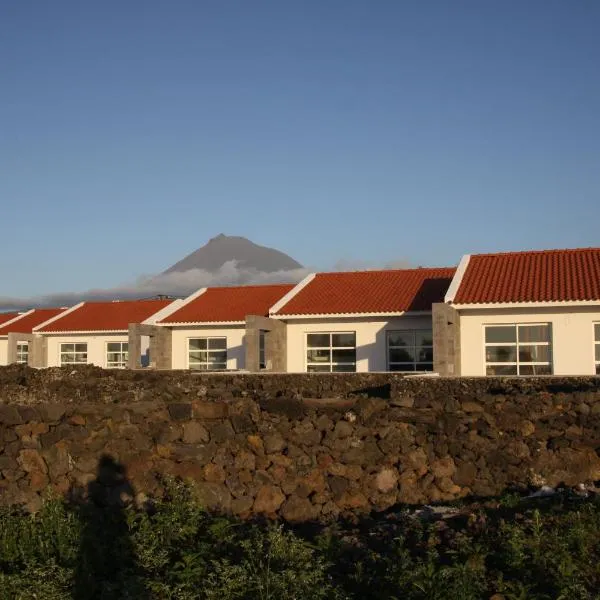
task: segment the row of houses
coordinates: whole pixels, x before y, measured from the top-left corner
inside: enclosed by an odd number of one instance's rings
[[[188,369],[206,371],[343,372],[392,371],[470,376],[580,375],[600,374],[600,248],[464,255],[457,268],[428,268],[311,274],[298,284],[202,288],[183,300],[156,299],[106,302],[83,302],[70,308],[36,309],[24,313],[0,313],[0,364],[25,363],[37,368],[85,364],[109,368]]]

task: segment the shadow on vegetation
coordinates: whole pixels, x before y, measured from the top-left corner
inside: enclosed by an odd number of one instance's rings
[[[129,529],[124,509],[135,497],[135,491],[126,476],[125,468],[111,457],[104,454],[99,460],[96,479],[88,484],[86,493],[81,490],[74,489],[71,493],[71,501],[76,504],[81,526],[80,542],[74,577],[73,600],[86,600],[110,598],[144,598],[143,574],[138,566],[133,546],[129,536]]]

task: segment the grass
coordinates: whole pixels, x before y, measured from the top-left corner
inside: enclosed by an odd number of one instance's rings
[[[36,516],[11,509],[0,510],[0,599],[76,600],[85,599],[214,600],[330,600],[453,600],[488,599],[496,593],[508,600],[600,599],[600,502],[596,498],[575,501],[564,495],[524,504],[511,496],[489,507],[462,507],[460,516],[444,521],[426,522],[398,512],[356,522],[338,522],[327,527],[303,526],[292,529],[273,523],[245,523],[208,514],[196,502],[190,489],[173,483],[169,497],[156,503],[149,511],[102,509],[90,504],[75,506],[50,498]]]

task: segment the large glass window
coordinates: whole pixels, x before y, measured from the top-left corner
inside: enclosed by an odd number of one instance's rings
[[[266,369],[266,360],[265,343],[265,339],[266,333],[264,330],[260,330],[259,335],[259,369]]]
[[[403,330],[401,331],[388,331],[387,336],[388,360],[388,367],[390,371],[433,371],[433,341],[432,330]]]
[[[128,364],[128,342],[108,342],[106,346],[106,368],[126,368]]]
[[[551,329],[550,324],[544,323],[542,324],[526,324],[492,325],[485,326],[485,348],[486,374],[491,376],[520,375],[547,375],[552,374],[551,339]]]
[[[17,364],[28,364],[28,358],[29,346],[28,342],[17,342],[16,359]]]
[[[595,342],[594,344],[595,358],[595,368],[596,374],[600,375],[600,323],[596,323],[594,326],[594,330],[595,334],[594,338]]]
[[[227,370],[227,337],[204,337],[189,339],[188,353],[190,369],[207,371],[218,370]]]
[[[356,372],[356,336],[355,332],[325,332],[323,333],[307,333],[306,367],[308,372]]]
[[[87,343],[60,343],[60,362],[61,366],[68,365],[87,364]]]

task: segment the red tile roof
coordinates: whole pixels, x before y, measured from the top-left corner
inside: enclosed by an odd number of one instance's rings
[[[324,273],[320,273],[277,311],[277,315],[310,315],[401,312],[408,311],[430,311],[433,302],[442,302],[455,272],[455,268],[417,268],[419,269]]]
[[[18,312],[7,312],[5,313],[0,313],[0,325],[9,321],[19,316],[21,314]]]
[[[600,300],[600,248],[575,249],[472,255],[453,301],[456,304],[527,302],[578,301]]]
[[[41,332],[95,331],[126,331],[131,323],[140,323],[170,304],[172,300],[136,300],[132,301],[98,302],[87,302],[78,308],[36,331]]]
[[[162,323],[192,323],[215,322],[233,322],[244,321],[247,315],[256,315],[267,316],[270,307],[278,301],[295,286],[291,284],[224,287],[208,288],[205,292],[172,314],[160,321]]]
[[[67,309],[61,308],[54,308],[50,309],[36,309],[32,312],[28,314],[22,315],[19,319],[12,323],[0,327],[0,336],[5,336],[11,333],[31,333],[33,328],[58,315]]]

